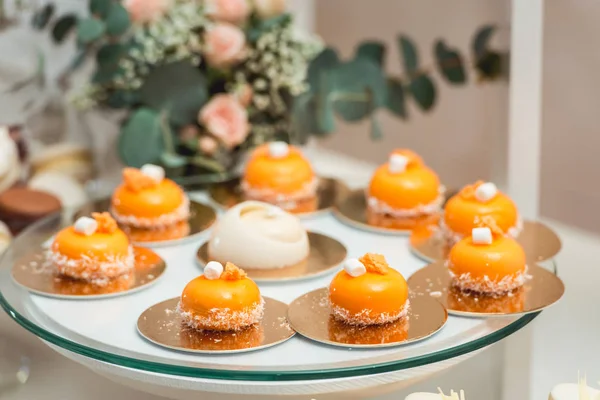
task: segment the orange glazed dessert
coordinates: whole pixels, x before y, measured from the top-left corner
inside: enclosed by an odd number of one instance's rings
[[[174,182],[164,177],[164,171],[161,167],[153,165],[145,165],[140,169],[126,167],[123,171],[123,184],[116,189],[112,197],[111,211],[119,223],[125,226],[146,229],[162,229],[169,228],[189,218],[189,201],[183,190]]]
[[[59,274],[72,278],[91,282],[95,284],[107,284],[110,280],[132,273],[135,265],[133,249],[126,234],[118,228],[114,219],[107,213],[92,213],[93,218],[85,217],[79,218],[73,226],[64,229],[57,234],[51,246],[49,253],[49,259],[56,267]]]
[[[491,294],[502,294],[523,286],[528,276],[525,253],[522,247],[513,239],[503,234],[492,219],[488,217],[481,222],[481,227],[472,229],[472,235],[463,239],[451,248],[447,265],[453,280],[453,285],[462,290]]]
[[[218,262],[210,261],[204,269],[204,274],[188,283],[183,292],[178,308],[184,323],[197,330],[221,331],[234,331],[243,329],[259,322],[262,318],[264,311],[264,303],[257,284],[247,277],[245,272],[230,262],[224,267]]]
[[[451,246],[464,237],[470,235],[473,228],[485,217],[490,217],[501,230],[512,237],[517,237],[522,229],[522,222],[515,204],[510,198],[498,190],[493,183],[479,181],[474,184],[466,186],[456,195],[449,199],[445,207],[443,220],[441,222],[441,227]]]
[[[298,149],[283,142],[273,142],[257,148],[253,153],[246,167],[241,185],[245,199],[262,201],[276,205],[287,211],[294,213],[310,212],[316,210],[318,202],[317,196],[318,180],[309,162]]]
[[[399,272],[389,267],[383,255],[367,253],[359,259],[348,259],[344,266],[344,270],[340,271],[333,279],[329,288],[329,298],[332,316],[337,320],[352,325],[378,325],[395,321],[407,316],[409,304],[408,295],[408,286],[403,276]]]
[[[367,221],[370,225],[395,229],[411,229],[418,225],[425,223],[436,217],[440,211],[443,203],[444,188],[440,183],[438,176],[424,164],[421,158],[410,150],[396,150],[390,157],[388,162],[378,168],[372,178],[366,194],[367,198]]]

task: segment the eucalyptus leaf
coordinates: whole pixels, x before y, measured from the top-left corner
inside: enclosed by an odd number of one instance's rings
[[[156,110],[168,109],[171,120],[180,125],[192,123],[197,119],[198,112],[208,99],[207,81],[202,71],[195,67],[187,60],[184,60],[160,66],[154,69],[146,78],[143,85],[140,89],[140,100],[146,105]]]
[[[33,14],[32,25],[35,29],[41,30],[45,28],[49,22],[53,15],[55,10],[55,7],[53,3],[48,3],[39,10]]]
[[[352,122],[361,120],[366,117],[376,108],[385,105],[386,95],[386,79],[381,69],[371,61],[363,58],[357,58],[351,61],[338,65],[332,72],[331,82],[333,82],[334,92],[333,108],[344,120]]]
[[[334,108],[332,102],[328,97],[319,97],[318,99],[316,112],[318,128],[319,131],[328,133],[333,131],[335,128],[335,123]]]
[[[117,65],[112,65],[102,66],[100,64],[92,76],[91,81],[95,84],[104,85],[113,81],[119,76],[123,74],[123,69]]]
[[[416,46],[411,39],[404,35],[400,35],[398,38],[398,45],[400,53],[403,57],[405,71],[410,74],[416,71],[419,67],[419,61]]]
[[[303,143],[311,134],[320,135],[327,133],[321,129],[317,120],[316,103],[317,97],[308,92],[307,92],[295,98],[293,103],[291,120],[293,133],[295,142]]]
[[[97,16],[102,19],[106,19],[108,15],[109,11],[114,0],[90,0],[90,13],[95,16]]]
[[[187,164],[188,161],[186,157],[175,153],[163,152],[160,157],[161,164],[165,167],[170,168],[177,168],[182,167]]]
[[[160,117],[159,113],[147,108],[140,108],[132,113],[121,129],[118,144],[119,153],[124,163],[127,165],[139,168],[145,164],[150,164],[159,162],[165,147],[161,129]]]
[[[476,67],[477,71],[479,71],[480,76],[486,79],[495,79],[502,75],[502,57],[499,53],[493,52],[487,52],[484,56],[477,60]]]
[[[138,97],[136,92],[128,91],[118,90],[111,93],[107,98],[106,103],[109,107],[117,109],[128,108],[134,105],[138,102]]]
[[[256,41],[267,32],[279,26],[283,26],[291,22],[291,17],[289,13],[284,13],[277,16],[264,20],[259,19],[255,19],[254,22],[247,31],[247,37],[250,42],[254,42]]]
[[[488,47],[490,39],[496,28],[495,26],[489,25],[485,25],[480,28],[475,35],[472,44],[472,49],[476,59],[478,59],[482,57],[489,51]]]
[[[67,14],[58,19],[51,32],[53,40],[57,43],[62,43],[66,38],[74,29],[77,25],[78,17],[74,14]]]
[[[97,40],[103,36],[105,32],[106,27],[103,21],[93,18],[87,18],[82,20],[78,22],[77,32],[78,42],[82,44],[87,44]]]
[[[122,56],[126,54],[127,47],[120,43],[110,43],[102,46],[98,51],[96,55],[96,62],[100,67],[115,66],[118,64]]]
[[[322,81],[321,74],[324,74],[338,65],[340,61],[336,51],[331,48],[326,48],[310,62],[307,73],[307,80],[311,91],[317,93],[319,81]]]
[[[357,47],[356,54],[356,58],[364,58],[373,62],[380,67],[383,67],[385,61],[386,49],[385,45],[381,42],[375,41],[368,41],[362,43]]]
[[[411,92],[412,96],[420,107],[425,111],[429,111],[435,103],[436,97],[436,89],[431,79],[426,75],[419,75],[411,80],[409,87]]]
[[[435,47],[435,54],[438,67],[443,75],[450,83],[461,84],[466,82],[466,72],[464,62],[462,57],[458,51],[451,49],[445,44],[443,40],[437,40]]]
[[[383,136],[383,131],[380,124],[379,120],[376,115],[373,114],[371,117],[371,128],[370,135],[373,140],[378,140],[382,138]]]
[[[386,108],[398,117],[405,118],[407,117],[405,101],[405,90],[402,82],[396,79],[390,78],[387,81]]]
[[[128,11],[118,2],[113,2],[110,7],[108,14],[106,18],[106,31],[108,35],[115,36],[119,36],[125,33],[130,27],[131,23]]]

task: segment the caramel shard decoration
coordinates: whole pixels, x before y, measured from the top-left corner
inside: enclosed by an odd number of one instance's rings
[[[92,216],[96,221],[98,225],[96,232],[110,234],[114,233],[118,228],[118,226],[116,222],[108,212],[104,212],[100,213],[92,213]]]
[[[156,181],[150,177],[142,173],[139,169],[133,168],[123,168],[123,179],[126,187],[130,190],[135,192],[139,192],[145,189],[151,188],[157,185]]]
[[[247,275],[245,271],[234,264],[227,261],[224,271],[221,275],[221,279],[234,281],[236,280],[240,280],[246,277]]]
[[[382,275],[387,273],[389,266],[384,256],[380,254],[367,253],[358,260],[365,266],[367,272],[377,273]]]

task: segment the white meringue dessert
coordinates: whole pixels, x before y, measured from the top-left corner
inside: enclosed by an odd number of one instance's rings
[[[222,262],[229,261],[245,269],[275,269],[294,266],[306,260],[309,254],[309,243],[307,233],[297,217],[275,206],[266,203],[255,201],[246,201],[235,206],[228,210],[219,220],[212,231],[208,246],[209,259]]]
[[[549,396],[549,400],[595,400],[600,399],[600,391],[587,386],[585,379],[580,379],[579,384],[567,383],[559,384],[553,388]]]

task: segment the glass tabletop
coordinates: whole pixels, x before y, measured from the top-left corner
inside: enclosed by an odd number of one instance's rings
[[[11,270],[15,262],[41,246],[58,230],[72,222],[67,212],[40,221],[17,238],[0,260],[0,304],[15,321],[44,340],[70,351],[98,360],[135,369],[178,376],[233,380],[262,381],[320,380],[381,373],[422,366],[466,354],[490,345],[521,329],[534,319],[538,313],[517,317],[481,319],[450,316],[446,325],[439,333],[424,341],[404,346],[382,349],[346,349],[322,345],[297,335],[285,343],[265,350],[235,355],[196,355],[177,352],[156,346],[146,341],[136,332],[135,324],[139,315],[147,308],[163,300],[179,296],[186,283],[202,272],[194,259],[197,248],[209,237],[207,232],[196,241],[168,248],[161,248],[156,251],[167,263],[167,270],[161,279],[146,290],[114,298],[99,300],[76,300],[54,299],[32,294],[15,284],[11,277]],[[347,246],[351,258],[372,250],[385,254],[390,264],[407,277],[426,264],[411,254],[408,248],[408,238],[375,234],[353,229],[340,223],[333,216],[326,214],[303,222],[307,229],[335,237]],[[303,281],[260,284],[261,292],[265,295],[287,303],[307,292],[328,285],[334,273],[322,277]],[[550,268],[556,268],[551,261]]]

